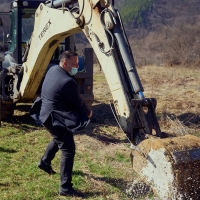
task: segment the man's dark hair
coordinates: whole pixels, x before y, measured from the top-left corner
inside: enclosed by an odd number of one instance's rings
[[[77,53],[70,50],[66,51],[64,51],[61,56],[60,59],[60,61],[65,61],[63,60],[69,59],[74,56],[78,56],[78,54]]]

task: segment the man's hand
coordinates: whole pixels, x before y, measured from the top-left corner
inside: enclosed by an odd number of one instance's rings
[[[88,118],[91,118],[92,116],[92,109],[90,113],[88,116]]]

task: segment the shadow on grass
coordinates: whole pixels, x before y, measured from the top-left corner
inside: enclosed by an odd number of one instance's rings
[[[94,102],[98,103],[100,104],[93,105],[92,109],[93,113],[93,122],[102,124],[113,125],[117,125],[117,123],[115,119],[114,115],[109,104],[101,103],[97,101]]]
[[[14,153],[18,152],[17,151],[13,149],[9,149],[0,147],[0,152]]]
[[[199,113],[197,114],[192,113],[188,112],[190,113],[185,113],[178,116],[177,118],[181,121],[182,121],[184,125],[189,127],[192,126],[194,126],[192,127],[196,126],[200,127],[200,115]]]
[[[127,185],[127,181],[124,181],[124,179],[108,178],[109,177],[91,177],[98,181],[102,181],[107,183],[108,184],[113,185],[111,186],[116,187],[122,191],[120,192],[124,192],[124,189],[125,191]]]
[[[90,128],[86,128],[86,130],[82,133],[82,132],[77,134],[83,134],[84,134],[90,137],[92,137],[98,140],[107,145],[113,143],[113,144],[118,143],[118,144],[120,143],[124,143],[128,141],[127,139],[118,139],[114,136],[116,135],[110,135],[110,134],[108,135],[106,131],[104,131],[101,129],[99,128],[103,125],[97,123],[93,123],[88,127]],[[96,134],[97,133],[99,134]]]
[[[23,105],[18,105],[16,106],[14,115],[9,119],[4,120],[2,121],[7,123],[6,125],[12,124],[15,128],[19,128],[20,130],[29,131],[31,130],[32,131],[40,129],[40,128],[44,126],[38,126],[35,121],[34,118],[33,120],[29,114],[29,112],[31,105],[21,104]]]
[[[110,104],[97,104],[99,105],[95,105],[92,107],[93,113],[93,122],[96,123],[105,124],[110,125],[117,124],[115,120],[114,116],[109,105]],[[15,111],[16,114],[9,120],[7,120],[7,122],[14,123],[34,124],[34,120],[30,117],[29,112],[31,105],[28,105],[25,104],[21,105],[17,105]]]
[[[43,126],[38,126],[35,122],[30,116],[30,115],[26,113],[22,115],[16,115],[12,116],[12,118],[6,120],[2,120],[8,124],[12,124],[12,126],[15,126],[16,124],[16,127],[21,129],[22,130],[26,131],[31,130],[36,130],[40,128],[41,127]]]
[[[106,135],[106,133],[102,135],[97,135],[92,132],[94,128],[98,129],[99,127],[103,125],[112,126],[118,126],[110,107],[108,104],[97,104],[99,105],[95,105],[92,107],[93,113],[93,118],[90,126],[90,130],[88,134],[89,136],[94,137],[101,141],[106,143],[106,142],[110,143],[121,142],[117,140],[116,139],[116,138]],[[16,125],[20,125],[20,129],[27,131],[30,130],[36,130],[40,128],[42,128],[42,126],[38,126],[32,118],[30,117],[29,112],[31,105],[28,105],[25,104],[21,105],[17,105],[15,110],[15,114],[11,119],[4,121],[9,124]]]
[[[74,172],[73,170],[73,175],[81,176],[85,177],[84,176],[88,177],[88,179],[93,179],[97,181],[101,181],[111,185],[112,186],[119,189],[122,193],[126,193],[125,192],[128,182],[126,181],[123,180],[125,179],[120,179],[104,177],[99,177],[89,174],[87,174],[79,170],[75,170]],[[85,192],[84,195],[86,197],[90,197],[100,195],[104,196],[105,194],[105,192]]]
[[[159,120],[166,121],[168,116],[172,121],[177,119],[183,123],[184,125],[188,127],[193,126],[200,126],[200,113],[190,113],[192,112],[184,113],[182,114],[177,116],[173,114],[169,113],[168,113],[164,112],[166,113],[161,113],[158,118]]]

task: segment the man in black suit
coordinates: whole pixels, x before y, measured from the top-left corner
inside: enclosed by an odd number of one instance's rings
[[[82,194],[74,190],[72,186],[72,172],[75,153],[75,144],[73,136],[74,132],[83,128],[87,125],[92,115],[92,111],[89,110],[84,102],[80,96],[79,89],[76,81],[73,76],[78,72],[78,54],[74,52],[70,51],[64,51],[61,56],[59,65],[54,66],[49,69],[45,77],[42,87],[41,98],[39,99],[40,103],[38,114],[39,121],[43,124],[50,133],[52,137],[51,141],[48,145],[44,154],[39,162],[38,167],[43,170],[49,174],[53,174],[57,173],[51,168],[51,162],[59,149],[61,152],[60,175],[61,180],[60,189],[60,195],[65,196],[82,196]],[[31,109],[34,110],[33,108],[38,102],[36,101]]]

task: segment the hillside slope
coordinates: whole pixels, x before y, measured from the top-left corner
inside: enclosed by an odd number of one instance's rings
[[[140,26],[141,25],[146,26],[148,22],[147,14],[152,12],[153,5],[155,1],[156,0],[126,0],[122,2],[124,3],[119,4],[119,9],[120,11],[125,25],[132,24],[136,27]]]
[[[133,27],[144,27],[149,28],[150,31],[151,29],[156,27],[160,25],[173,25],[174,23],[181,22],[187,22],[194,23],[195,20],[199,19],[200,13],[199,14],[200,6],[200,2],[197,0],[190,0],[192,1],[183,0],[175,2],[174,0],[167,0],[169,1],[163,0],[125,0],[120,3],[119,0],[116,3],[121,14],[124,22],[127,25]]]
[[[175,2],[174,0],[148,0],[150,1],[144,0],[140,1],[134,0],[125,0],[123,5],[119,8],[122,16],[134,55],[137,65],[149,65],[154,64],[159,65],[167,63],[171,65],[184,64],[189,66],[197,66],[200,62],[200,52],[199,48],[200,42],[200,38],[199,34],[200,30],[200,2],[197,0],[190,0],[192,1],[183,0]],[[142,1],[145,4],[141,4]]]

